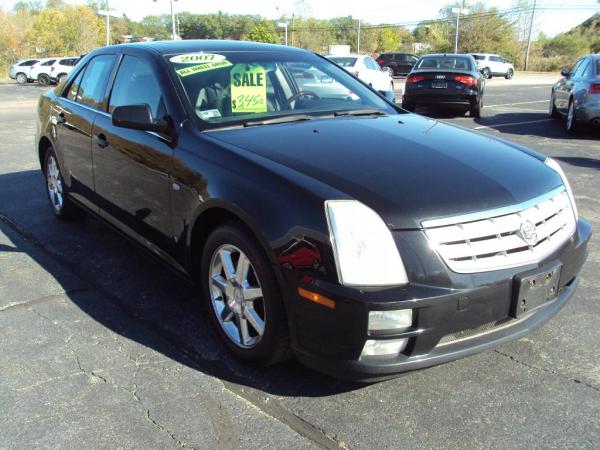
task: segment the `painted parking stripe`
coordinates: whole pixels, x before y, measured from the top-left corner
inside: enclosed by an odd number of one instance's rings
[[[478,130],[483,129],[494,128],[511,126],[515,126],[535,123],[539,123],[551,121],[555,121],[555,119],[549,118],[547,119],[542,119],[538,120],[526,121],[510,123],[502,124],[498,124],[483,126],[474,127],[473,129]]]
[[[508,106],[517,105],[531,104],[544,103],[548,103],[549,100],[538,100],[538,101],[518,102],[514,103],[510,103],[491,105],[487,105],[485,106],[492,107]]]

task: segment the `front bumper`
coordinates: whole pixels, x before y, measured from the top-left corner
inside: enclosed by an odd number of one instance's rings
[[[375,381],[393,377],[402,372],[428,367],[474,354],[516,340],[542,325],[557,313],[574,293],[578,284],[578,274],[587,256],[587,246],[593,229],[585,220],[579,219],[576,233],[558,250],[540,263],[517,268],[485,273],[463,275],[452,273],[446,267],[447,275],[441,274],[436,262],[419,262],[407,268],[412,284],[399,288],[377,289],[355,289],[318,281],[304,287],[333,299],[336,303],[335,309],[331,310],[305,300],[289,292],[288,309],[293,348],[299,360],[310,367],[337,377],[359,381]],[[558,297],[518,319],[511,318],[514,276],[543,270],[557,263],[562,265]],[[368,311],[390,309],[413,308],[414,326],[402,332],[368,332]],[[408,338],[408,346],[397,356],[360,356],[366,339],[393,339]],[[399,243],[409,256],[417,248],[406,241]],[[412,283],[415,278],[422,283]]]

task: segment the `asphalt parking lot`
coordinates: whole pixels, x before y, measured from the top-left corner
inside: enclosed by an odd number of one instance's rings
[[[598,232],[592,239],[589,256],[577,293],[567,306],[543,328],[514,343],[472,357],[368,386],[335,380],[304,368],[294,361],[259,371],[231,359],[219,344],[203,309],[195,300],[197,291],[134,245],[90,217],[78,223],[57,222],[46,203],[43,181],[34,149],[36,99],[43,89],[37,85],[0,85],[0,368],[0,448],[353,448],[600,448],[600,256]],[[457,117],[450,111],[422,111],[433,117],[523,144],[558,159],[572,182],[580,214],[600,230],[600,132],[590,129],[573,138],[566,133],[563,122],[547,118],[550,84],[545,80],[536,84],[492,79],[486,91],[482,118]]]

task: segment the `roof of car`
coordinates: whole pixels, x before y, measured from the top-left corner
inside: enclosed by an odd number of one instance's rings
[[[113,48],[129,48],[133,47],[141,49],[151,49],[162,54],[168,54],[189,52],[210,51],[264,51],[309,52],[306,50],[283,45],[259,43],[247,41],[219,40],[173,40],[169,41],[157,41],[123,44],[110,47]]]
[[[466,57],[470,57],[472,54],[449,53],[448,53],[434,53],[430,54],[426,54],[421,56],[424,57],[441,57],[448,56],[452,57],[455,56]]]

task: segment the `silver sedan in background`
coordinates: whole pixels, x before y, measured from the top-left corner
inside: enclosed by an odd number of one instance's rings
[[[562,69],[560,74],[564,77],[552,86],[550,102],[550,116],[554,118],[566,117],[566,128],[569,133],[576,133],[579,124],[584,123],[600,126],[600,55],[588,55],[580,59],[569,69]]]

